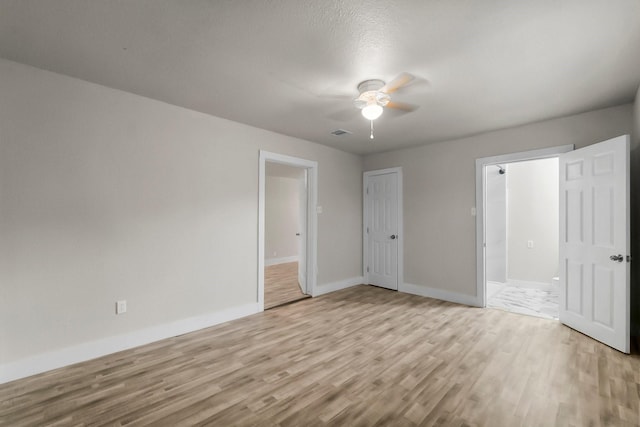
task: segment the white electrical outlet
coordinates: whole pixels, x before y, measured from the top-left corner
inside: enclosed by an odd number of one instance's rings
[[[116,314],[121,314],[126,313],[127,309],[127,301],[125,300],[118,300],[120,301],[116,301]]]
[[[527,243],[527,248],[533,248],[534,246],[534,242],[532,240],[528,240]]]

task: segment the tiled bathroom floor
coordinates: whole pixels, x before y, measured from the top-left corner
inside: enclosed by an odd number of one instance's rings
[[[551,319],[558,319],[559,290],[557,285],[545,284],[540,284],[532,287],[491,282],[487,282],[487,308],[496,308],[516,313],[534,316]]]

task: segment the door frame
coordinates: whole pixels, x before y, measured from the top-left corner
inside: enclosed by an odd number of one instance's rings
[[[481,158],[476,159],[475,177],[476,189],[476,205],[475,209],[476,221],[476,305],[480,307],[486,307],[486,255],[485,251],[486,243],[486,175],[484,172],[487,166],[491,166],[500,164],[559,157],[562,154],[574,150],[574,144],[560,146],[494,156]]]
[[[258,212],[258,276],[257,299],[259,311],[264,311],[264,271],[265,265],[264,261],[265,247],[265,200],[266,166],[267,162],[282,164],[307,170],[307,219],[306,242],[306,292],[312,296],[316,294],[317,266],[317,214],[316,210],[317,200],[318,162],[276,153],[259,150],[259,189]]]
[[[369,182],[369,178],[373,176],[393,173],[397,173],[397,188],[398,202],[397,206],[398,232],[397,284],[397,290],[401,292],[404,282],[403,268],[404,264],[403,251],[404,242],[403,225],[403,176],[402,167],[394,167],[378,170],[367,171],[363,173],[363,227],[362,231],[363,235],[363,258],[362,269],[364,281],[367,285],[369,281],[369,276],[367,269],[369,262],[369,253],[368,246],[369,242],[367,230],[369,217],[367,208],[368,204],[368,197],[367,190]]]

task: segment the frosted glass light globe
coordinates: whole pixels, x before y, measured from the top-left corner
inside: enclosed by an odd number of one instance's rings
[[[377,119],[381,115],[383,111],[383,107],[377,104],[367,104],[362,110],[362,115],[367,119],[372,121],[373,120]]]

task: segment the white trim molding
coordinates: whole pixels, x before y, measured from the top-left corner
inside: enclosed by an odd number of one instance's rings
[[[486,301],[485,281],[486,274],[485,247],[486,242],[485,231],[486,226],[485,221],[486,176],[485,171],[486,166],[523,161],[559,157],[559,155],[574,150],[574,144],[560,146],[495,156],[475,159],[475,168],[476,202],[475,213],[476,211],[476,294],[480,307],[486,307]]]
[[[32,356],[5,364],[0,365],[0,384],[77,363],[93,359],[110,354],[195,331],[254,314],[259,312],[257,302],[230,308],[139,330],[130,333],[87,342],[80,344]]]
[[[282,164],[307,170],[307,218],[306,251],[306,283],[307,293],[313,296],[315,292],[317,276],[317,208],[318,162],[261,150],[259,154],[258,236],[258,274],[257,301],[260,312],[264,310],[264,298],[265,236],[265,200],[266,162]]]
[[[468,295],[429,287],[406,283],[399,286],[399,291],[402,292],[420,296],[432,298],[446,301],[471,306],[475,306],[480,307],[479,301],[476,296]]]
[[[271,258],[265,259],[265,266],[270,266],[282,264],[286,263],[297,262],[300,258],[296,255],[293,256],[273,258]]]
[[[363,284],[365,279],[361,276],[358,276],[338,281],[320,285],[316,286],[315,291],[313,295],[314,297],[336,291]]]

